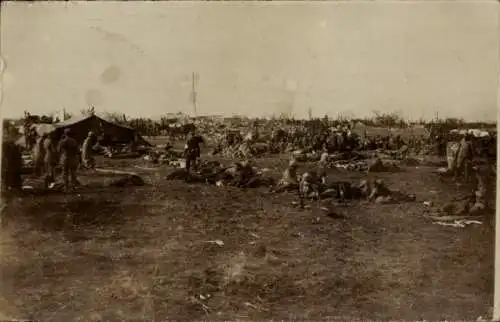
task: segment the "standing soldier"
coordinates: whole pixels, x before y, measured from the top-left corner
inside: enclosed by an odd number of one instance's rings
[[[34,146],[36,142],[37,136],[38,136],[37,132],[35,128],[30,128],[28,132],[29,133],[28,138],[29,142],[28,143],[31,150]]]
[[[133,138],[132,142],[130,142],[129,146],[130,152],[135,153],[137,152],[138,145],[140,144],[140,140],[139,135],[136,131],[134,134],[134,138]]]
[[[2,144],[2,177],[1,179],[3,187],[7,190],[21,190],[22,184],[22,180],[21,173],[23,161],[22,160],[22,155],[20,147],[11,139],[4,138]]]
[[[326,184],[326,175],[327,177],[326,170],[327,166],[328,168],[329,155],[327,149],[324,149],[323,153],[322,153],[319,161],[318,162],[318,173],[320,177],[322,180],[322,184]]]
[[[94,164],[94,160],[92,156],[92,147],[94,143],[95,139],[94,133],[90,130],[87,137],[84,141],[82,146],[81,157],[82,165],[86,168],[93,168]]]
[[[43,135],[38,137],[34,146],[33,151],[34,171],[36,176],[40,176],[42,173],[44,169],[44,164],[45,152],[43,143],[48,134],[44,133]]]
[[[409,147],[412,152],[415,152],[415,138],[413,134],[411,134],[409,138],[408,143]]]
[[[467,182],[470,180],[469,176],[471,173],[472,161],[474,153],[473,148],[472,141],[472,137],[470,133],[466,133],[462,139],[460,145],[457,157],[457,162],[455,170],[455,179],[457,179],[463,170],[465,181]]]
[[[45,151],[44,163],[45,167],[45,183],[46,187],[55,182],[55,169],[57,162],[57,150],[56,145],[54,141],[54,133],[48,134],[43,143],[43,147]]]
[[[186,143],[184,152],[185,156],[186,164],[186,171],[190,172],[192,164],[196,168],[198,159],[201,153],[200,144],[205,143],[202,137],[196,134],[196,130],[193,129],[191,134]]]
[[[78,164],[78,145],[75,139],[72,138],[71,134],[71,130],[68,128],[64,130],[64,135],[60,142],[59,141],[58,150],[61,156],[61,164],[63,171],[63,178],[65,190],[69,192],[69,179],[74,187],[78,184],[76,177],[76,171]]]

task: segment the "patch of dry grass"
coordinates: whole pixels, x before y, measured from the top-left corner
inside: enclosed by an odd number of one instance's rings
[[[418,196],[419,203],[399,205],[378,205],[354,203],[342,211],[347,219],[331,219],[315,209],[300,211],[289,206],[296,197],[289,195],[269,195],[259,189],[241,190],[163,181],[159,175],[151,174],[150,179],[156,186],[88,191],[78,196],[51,195],[45,198],[35,197],[11,205],[5,210],[10,219],[2,232],[3,278],[1,305],[4,312],[19,317],[32,317],[42,320],[154,320],[321,319],[339,320],[386,319],[473,319],[487,314],[492,302],[493,260],[493,236],[491,228],[485,225],[457,229],[433,225],[423,218],[421,201],[431,198],[438,201],[445,198],[451,189],[423,169],[411,169],[403,173],[379,174],[393,189],[409,189]],[[272,168],[282,166],[286,160],[260,160],[262,166]],[[359,174],[335,171],[331,174],[341,178],[359,179]],[[208,241],[223,240],[222,247]]]

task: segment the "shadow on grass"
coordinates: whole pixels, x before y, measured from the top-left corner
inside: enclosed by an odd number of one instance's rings
[[[105,226],[117,226],[125,223],[127,218],[141,210],[142,206],[127,205],[126,210],[120,201],[111,201],[84,195],[71,195],[65,200],[51,201],[40,199],[25,206],[15,207],[4,212],[2,219],[8,224],[12,222],[20,222],[28,223],[31,228],[47,232],[64,231],[75,231],[75,228],[81,229],[98,228]]]

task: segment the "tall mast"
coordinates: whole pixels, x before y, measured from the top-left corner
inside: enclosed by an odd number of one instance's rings
[[[197,77],[198,76],[194,71],[192,74],[192,100],[194,112],[194,115],[197,116],[197,98],[196,83]]]

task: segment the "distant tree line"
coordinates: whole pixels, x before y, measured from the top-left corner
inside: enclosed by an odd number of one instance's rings
[[[335,126],[355,123],[360,122],[368,126],[379,127],[406,128],[415,124],[424,126],[428,130],[432,129],[439,132],[450,130],[456,128],[487,128],[496,127],[496,122],[466,122],[462,119],[452,118],[436,119],[432,121],[419,120],[410,122],[406,120],[398,113],[385,113],[374,111],[372,117],[358,118],[351,118],[340,115],[334,118],[326,116],[322,117],[310,117],[309,120],[296,119],[287,115],[281,115],[271,118],[271,122],[263,118],[232,117],[233,121],[237,119],[245,123],[252,122],[255,124],[302,124],[312,128],[315,126],[325,127],[326,126]],[[134,128],[142,135],[149,136],[155,136],[171,134],[173,129],[172,125],[179,122],[182,116],[171,118],[163,117],[158,120],[154,120],[150,118],[129,118],[125,114],[117,113],[105,113],[103,118],[111,122]],[[63,121],[53,114],[35,115],[25,112],[25,117],[21,120],[13,124],[29,124],[51,124]],[[79,112],[82,115],[90,115],[95,114],[95,108],[92,106]],[[4,131],[11,128],[12,123],[4,121]],[[63,116],[65,120],[70,118],[74,115],[65,112]]]

